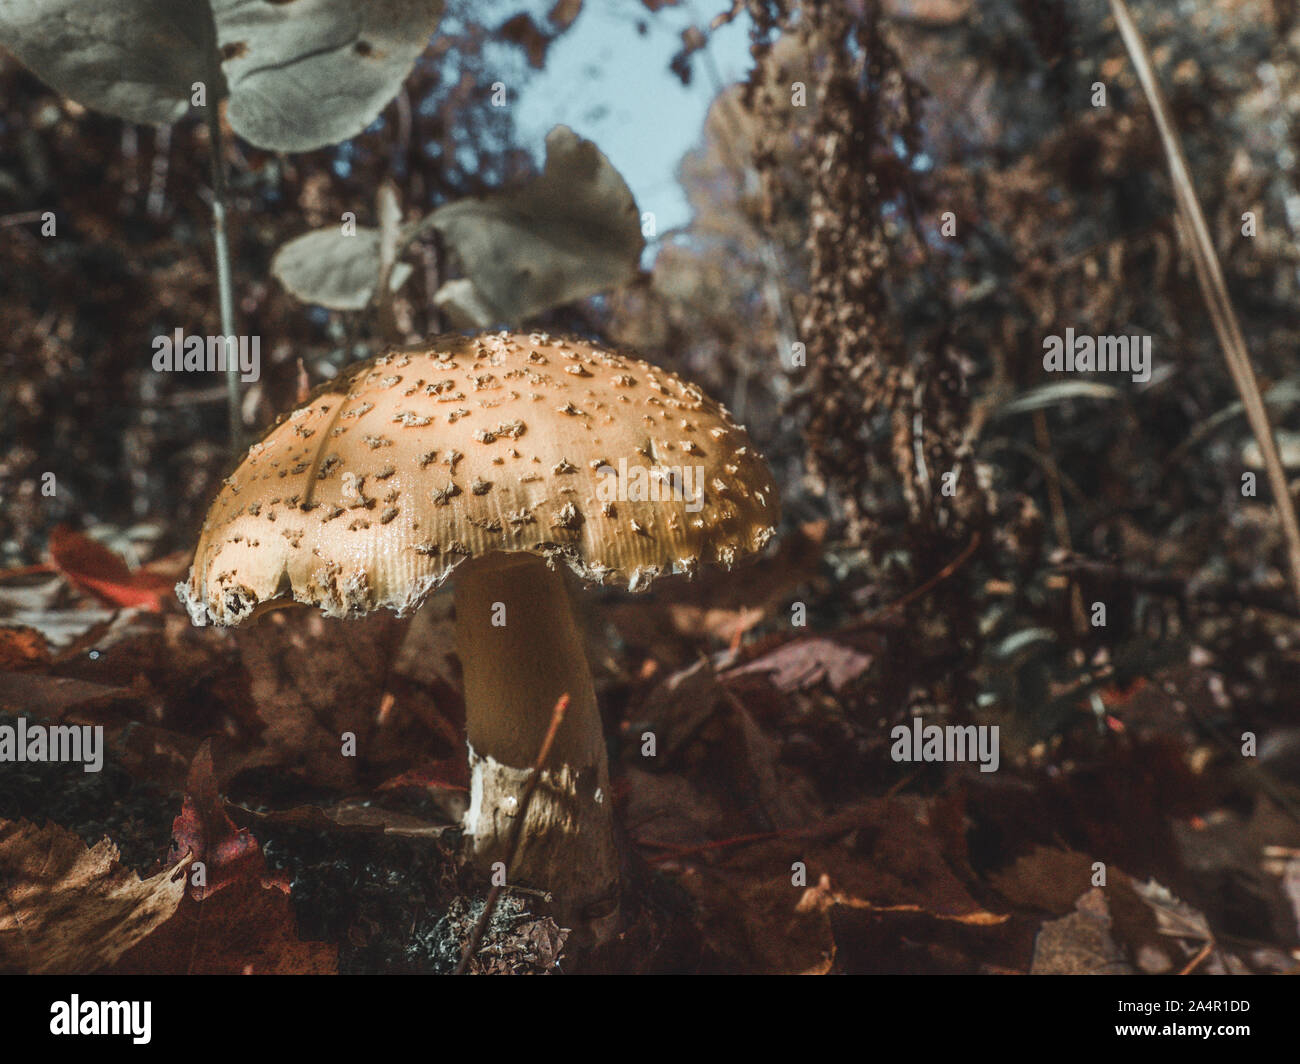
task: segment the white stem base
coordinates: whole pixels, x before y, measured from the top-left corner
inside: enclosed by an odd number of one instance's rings
[[[618,859],[609,825],[608,779],[591,767],[582,772],[564,764],[544,772],[533,795],[511,881],[551,893],[558,909],[575,932],[586,938],[585,928],[574,925],[599,923],[602,916],[615,911]],[[475,864],[492,875],[504,874],[509,834],[522,802],[523,792],[532,770],[515,768],[469,749],[470,804],[463,821]]]

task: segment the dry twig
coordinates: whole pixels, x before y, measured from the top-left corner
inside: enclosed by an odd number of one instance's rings
[[[1240,395],[1250,425],[1260,449],[1286,541],[1292,592],[1300,603],[1300,527],[1270,421],[1200,203],[1192,183],[1189,167],[1144,41],[1124,0],[1109,0],[1114,17],[1152,111],[1168,161],[1177,207],[1189,238],[1187,242],[1199,284],[1233,380]]]

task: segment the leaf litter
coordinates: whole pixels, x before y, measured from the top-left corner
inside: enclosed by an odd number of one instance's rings
[[[1206,847],[1218,823],[1194,739],[1142,739],[1141,721],[1161,712],[1164,687],[1148,685],[1137,702],[1112,705],[1135,724],[1102,761],[1065,757],[1057,774],[1041,777],[1023,752],[1010,774],[943,773],[937,790],[887,760],[857,706],[878,714],[880,637],[864,632],[771,638],[668,669],[626,643],[621,670],[608,674],[606,697],[622,718],[614,797],[634,854],[624,945],[585,960],[589,970],[844,972],[1178,971],[1195,962],[1202,971],[1285,971],[1298,928],[1285,874],[1268,873],[1262,849],[1300,845],[1293,821],[1258,814],[1237,848]],[[14,657],[0,677],[0,706],[41,720],[98,723],[107,729],[109,763],[80,802],[52,766],[23,765],[23,787],[0,788],[5,902],[34,933],[0,932],[5,963],[16,970],[235,972],[449,971],[474,918],[476,890],[456,861],[457,820],[464,807],[463,713],[443,601],[413,622],[382,615],[346,625],[288,609],[249,632],[195,634],[171,602],[158,612],[119,605],[96,657],[56,647],[26,627],[1,628]],[[552,971],[565,968],[565,931],[528,911],[527,895],[506,895],[479,960],[479,971]],[[43,595],[75,614],[104,592],[94,569]],[[1256,857],[1259,867],[1228,900],[1197,879],[1197,868],[1239,869]],[[671,592],[659,601],[669,638],[693,639],[696,615],[674,611]],[[412,626],[442,652],[421,656],[410,648]],[[1247,928],[1236,911],[1245,903],[1266,913]],[[356,735],[358,757],[340,756],[343,733]],[[656,757],[638,756],[644,733],[659,740]],[[1106,864],[1107,885],[1094,885],[1097,862]],[[107,805],[132,819],[98,816]]]

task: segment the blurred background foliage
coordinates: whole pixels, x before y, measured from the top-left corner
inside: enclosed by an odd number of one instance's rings
[[[818,623],[883,629],[891,644],[879,700],[961,714],[1027,711],[1027,745],[1071,722],[1098,729],[1107,694],[1198,648],[1225,674],[1225,699],[1249,700],[1264,721],[1292,708],[1300,667],[1270,501],[1240,494],[1250,441],[1179,236],[1159,139],[1103,0],[752,1],[716,13],[699,9],[666,76],[713,97],[706,121],[678,173],[692,212],[689,224],[652,235],[644,270],[629,284],[518,324],[621,343],[700,382],[745,421],[782,480],[789,536],[819,528],[819,575],[800,591]],[[66,522],[133,543],[141,559],[187,548],[226,465],[223,388],[215,377],[151,372],[149,340],[174,329],[218,333],[209,212],[208,129],[194,113],[167,127],[132,126],[61,98],[13,60],[0,58],[1,419],[0,546],[6,566],[38,561],[52,526]],[[376,225],[376,190],[390,179],[408,221],[450,201],[523,181],[536,169],[508,107],[492,106],[492,84],[524,87],[583,10],[576,0],[538,6],[458,0],[398,95],[361,135],[331,148],[287,156],[226,136],[239,331],[262,337],[263,377],[245,393],[243,421],[253,431],[290,406],[302,387],[383,346],[375,315],[300,305],[269,276],[270,258],[284,241],[355,210],[359,224]],[[1296,426],[1300,201],[1297,179],[1300,29],[1290,0],[1224,0],[1176,4],[1134,3],[1163,79],[1260,377],[1283,428]],[[1154,336],[1152,380],[1078,395],[1041,374],[1042,337],[1071,326],[1081,333]],[[403,340],[448,327],[431,298],[451,267],[436,239],[425,239],[407,256],[415,271],[392,307]],[[710,54],[711,35],[739,20],[752,36],[754,64],[745,84],[723,84]],[[624,1],[631,20],[658,19],[665,0]],[[58,240],[38,235],[43,210],[58,214]],[[1109,605],[1104,633],[1087,623],[1094,600]],[[58,496],[41,497],[40,475],[57,472]],[[1256,214],[1258,235],[1242,237],[1244,212]],[[806,107],[790,106],[795,83],[806,87]],[[956,495],[941,493],[943,473],[956,473]]]

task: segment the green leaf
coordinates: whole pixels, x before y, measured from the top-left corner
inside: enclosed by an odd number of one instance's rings
[[[210,70],[215,71],[213,44],[216,38],[210,9],[204,0],[0,0],[0,42],[53,89],[82,105],[137,123],[168,123],[180,118],[188,107],[194,81],[208,82]],[[225,88],[218,85],[216,93],[209,89],[212,102]]]
[[[992,649],[993,657],[1003,660],[1008,660],[1022,656],[1032,648],[1040,644],[1049,644],[1056,641],[1056,636],[1050,629],[1035,627],[1020,630],[1004,638]]]
[[[434,295],[435,305],[447,316],[448,324],[454,329],[482,328],[493,321],[495,313],[484,301],[472,281],[465,279],[456,279],[443,284]]]
[[[484,327],[495,324],[517,325],[528,316],[614,287],[636,276],[644,244],[637,205],[624,179],[595,146],[564,126],[555,126],[546,139],[547,154],[544,173],[521,187],[439,207],[430,218],[460,262],[474,290],[444,285],[434,299],[468,318],[463,324]]]
[[[423,221],[404,227],[398,249],[420,231],[432,227],[440,229],[468,276],[444,283],[433,297],[455,328],[485,328],[494,324],[516,325],[527,316],[613,287],[635,276],[644,244],[636,204],[624,180],[595,146],[564,127],[556,127],[547,137],[547,161],[544,173],[522,187],[440,207]],[[303,301],[342,310],[360,310],[371,301],[381,266],[379,230],[359,226],[354,237],[343,236],[337,228],[322,229],[293,239],[277,250],[271,270],[291,294]],[[391,288],[398,290],[411,273],[411,266],[399,263],[393,269]]]
[[[195,82],[207,85],[207,107],[229,95],[228,118],[236,133],[255,145],[271,150],[305,151],[346,140],[364,129],[396,93],[441,18],[442,0],[291,0],[0,0],[0,42],[55,90],[90,108],[134,122],[161,123],[176,121],[187,111]]]
[[[1005,403],[997,411],[998,417],[1041,409],[1073,399],[1115,400],[1123,394],[1113,386],[1085,381],[1060,381],[1028,390]]]
[[[289,292],[302,302],[321,305],[331,309],[354,311],[364,309],[372,300],[378,281],[380,258],[380,234],[378,229],[358,226],[354,235],[346,236],[336,227],[312,231],[289,241],[278,249],[271,263],[271,272]],[[390,280],[391,290],[399,290],[412,273],[411,265],[399,263],[394,266]]]
[[[442,0],[296,0],[272,4],[263,0],[211,0],[230,93],[227,117],[237,134],[259,147],[285,151],[306,151],[347,140],[363,130],[392,99],[424,49],[442,13]]]

